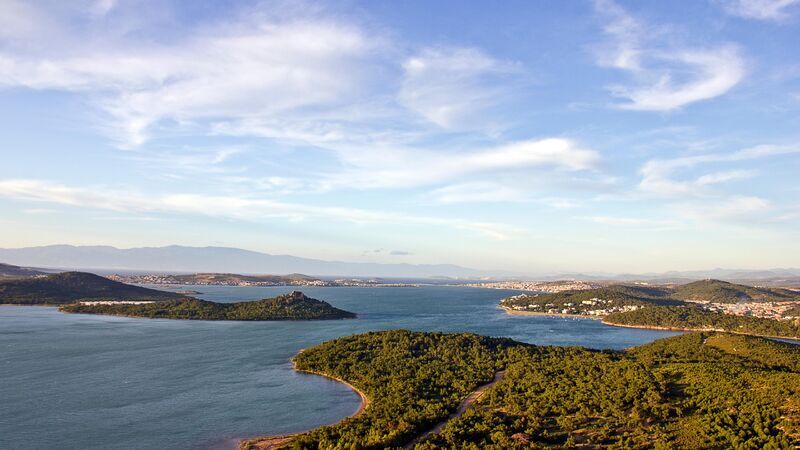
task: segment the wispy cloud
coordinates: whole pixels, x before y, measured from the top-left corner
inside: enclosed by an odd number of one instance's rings
[[[522,74],[517,64],[496,60],[479,49],[469,48],[428,48],[409,58],[403,64],[404,75],[398,98],[401,104],[442,128],[455,129],[467,127],[486,126],[485,112],[508,98],[512,81],[510,76]]]
[[[800,153],[800,146],[761,145],[729,153],[714,153],[669,159],[659,159],[647,161],[640,170],[641,178],[639,186],[641,190],[650,194],[662,197],[671,197],[694,196],[703,194],[706,186],[752,177],[757,173],[750,169],[710,172],[690,180],[674,178],[675,171],[689,169],[702,164],[726,162],[738,162],[785,154]]]
[[[653,228],[660,229],[672,228],[677,226],[677,222],[673,220],[660,220],[644,218],[610,216],[604,215],[606,216],[594,216],[588,217],[588,220],[595,223],[612,226],[633,227]]]
[[[597,53],[600,64],[628,72],[633,81],[632,85],[619,85],[610,87],[613,95],[626,100],[616,106],[623,109],[647,111],[667,111],[677,109],[689,104],[723,95],[739,83],[745,74],[745,64],[738,47],[728,43],[706,48],[672,45],[668,29],[647,24],[631,15],[612,0],[595,0],[595,6],[599,14],[606,19],[605,30],[612,40]]]
[[[790,206],[777,204],[760,196],[738,193],[714,188],[718,184],[755,177],[759,173],[752,169],[739,169],[708,171],[701,175],[681,176],[681,172],[687,172],[706,165],[747,163],[752,166],[751,160],[800,153],[800,147],[788,145],[760,145],[729,153],[713,153],[668,159],[650,160],[643,165],[640,171],[642,177],[639,186],[639,190],[649,196],[665,199],[668,206],[680,216],[695,221],[725,222],[738,224],[767,223],[776,223],[791,219],[785,212]]]
[[[375,47],[375,40],[370,39],[357,27],[327,19],[301,19],[291,20],[257,16],[252,19],[196,31],[174,42],[156,44],[138,43],[100,45],[89,39],[74,48],[34,52],[0,52],[0,85],[79,92],[87,94],[113,120],[112,128],[119,141],[126,145],[139,145],[148,138],[151,128],[163,120],[179,124],[195,121],[244,120],[253,116],[273,115],[305,108],[326,107],[352,96],[358,84],[360,63]]]
[[[0,196],[8,198],[130,213],[157,213],[208,216],[248,221],[282,220],[301,221],[309,219],[333,220],[364,225],[376,224],[410,226],[430,226],[450,228],[468,231],[496,239],[506,239],[521,231],[514,227],[495,223],[477,222],[454,218],[405,215],[387,211],[297,204],[270,200],[217,195],[179,194],[145,195],[135,192],[119,191],[102,187],[75,187],[38,180],[16,179],[0,180]]]
[[[772,21],[780,21],[788,18],[792,9],[800,4],[800,0],[717,0],[726,12],[732,15],[750,19]]]
[[[379,148],[343,148],[339,150],[339,157],[345,168],[341,172],[325,177],[330,186],[346,186],[356,188],[374,188],[426,186],[445,183],[457,179],[477,174],[490,174],[500,172],[516,172],[545,167],[569,171],[583,171],[595,169],[601,160],[599,152],[582,146],[572,140],[559,138],[521,141],[488,148],[452,151],[397,147]]]

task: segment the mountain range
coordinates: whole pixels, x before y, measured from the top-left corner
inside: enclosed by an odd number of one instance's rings
[[[14,265],[67,269],[92,270],[98,272],[153,271],[173,273],[178,272],[214,272],[252,274],[283,274],[302,273],[317,276],[359,276],[405,278],[451,277],[475,277],[486,276],[486,272],[450,264],[408,264],[404,263],[390,264],[328,261],[285,255],[275,255],[228,247],[189,247],[183,246],[149,247],[122,249],[109,246],[89,246],[51,245],[35,247],[0,249],[0,261]]]
[[[355,262],[329,261],[286,255],[276,255],[229,247],[193,247],[173,245],[162,247],[147,247],[124,249],[108,246],[49,245],[36,247],[14,248],[0,248],[0,262],[30,267],[72,270],[88,270],[100,273],[134,273],[138,272],[183,273],[205,272],[284,275],[298,273],[324,277],[350,276],[398,278],[447,278],[478,279],[482,278],[560,280],[568,279],[622,281],[648,281],[652,283],[684,283],[701,279],[713,278],[759,284],[775,281],[778,285],[795,284],[800,285],[800,268],[786,268],[762,270],[728,269],[719,268],[708,270],[676,271],[636,274],[591,273],[526,274],[503,271],[490,271],[474,269],[452,264],[367,263]]]

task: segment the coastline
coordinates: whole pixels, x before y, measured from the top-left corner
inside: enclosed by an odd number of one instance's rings
[[[757,334],[713,328],[695,328],[673,327],[650,326],[644,325],[636,325],[618,324],[606,321],[602,318],[601,322],[606,325],[624,328],[645,329],[664,331],[700,332],[716,332],[733,334],[747,336],[759,337],[771,339],[783,339],[796,341],[800,341],[800,336],[794,337],[781,336]]]
[[[312,430],[311,429],[295,433],[279,435],[265,436],[252,438],[240,439],[237,448],[239,450],[271,450],[280,448],[284,445],[289,443],[294,438]],[[335,423],[360,416],[370,404],[369,398],[360,390],[348,382],[340,378],[325,373],[308,370],[298,369],[293,357],[292,359],[292,367],[296,372],[324,377],[336,381],[345,385],[359,395],[361,402],[357,411]],[[298,354],[302,353],[305,349],[301,349]]]
[[[549,313],[542,312],[528,311],[520,311],[511,309],[502,305],[498,305],[498,307],[504,310],[507,314],[512,315],[531,315],[535,316],[556,317],[560,317],[579,318],[595,320],[602,320],[602,318],[595,316],[576,314]]]
[[[740,332],[714,328],[698,328],[670,327],[643,325],[637,325],[619,324],[606,321],[605,317],[592,316],[575,314],[547,313],[528,311],[520,311],[512,310],[499,304],[498,307],[506,311],[507,314],[514,315],[531,315],[538,316],[561,317],[583,318],[585,319],[598,320],[604,325],[624,328],[641,329],[645,329],[661,331],[700,332],[718,332],[775,339],[784,339],[796,341],[800,341],[800,336],[794,337],[767,335]]]

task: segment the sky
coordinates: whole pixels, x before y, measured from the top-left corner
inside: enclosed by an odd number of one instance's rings
[[[63,244],[129,247],[170,245],[223,246],[333,260],[396,263],[453,263],[480,269],[541,273],[565,271],[623,272],[800,266],[800,0],[572,1],[347,1],[325,2],[279,1],[0,0],[0,248]]]

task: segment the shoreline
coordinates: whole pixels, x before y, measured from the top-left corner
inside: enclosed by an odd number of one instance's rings
[[[602,320],[602,318],[597,316],[593,316],[577,314],[550,313],[531,311],[520,311],[511,309],[502,305],[498,305],[499,308],[504,310],[507,314],[512,315],[527,315],[538,316],[553,317],[578,318],[594,320]]]
[[[574,314],[548,313],[529,311],[520,311],[512,310],[504,306],[497,305],[509,315],[528,315],[552,317],[564,317],[581,318],[593,320],[598,320],[605,325],[623,328],[642,329],[661,331],[698,332],[717,332],[774,339],[784,339],[796,341],[800,341],[800,336],[796,337],[792,337],[768,335],[748,333],[712,328],[696,328],[674,327],[669,327],[645,325],[637,325],[619,324],[607,321],[604,316],[593,316]]]
[[[284,444],[288,444],[293,438],[318,428],[316,427],[311,429],[289,434],[264,436],[259,437],[239,439],[237,450],[269,450],[281,448]],[[298,369],[293,357],[292,359],[292,366],[295,371],[302,374],[314,375],[324,377],[336,381],[345,385],[359,395],[361,401],[359,407],[356,412],[330,425],[338,424],[345,420],[355,418],[361,415],[370,404],[369,398],[360,390],[348,382],[335,376],[319,372],[308,370]],[[301,349],[297,354],[301,353],[306,349]]]
[[[648,329],[662,331],[702,332],[716,332],[733,334],[746,336],[759,337],[770,339],[783,339],[796,341],[800,341],[800,336],[796,337],[779,336],[749,333],[712,328],[694,328],[672,327],[653,326],[645,325],[636,325],[618,324],[606,321],[602,318],[601,322],[605,325],[624,328],[644,329]]]

